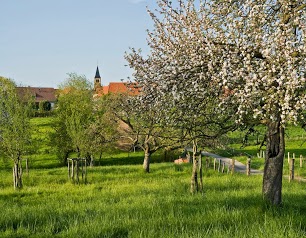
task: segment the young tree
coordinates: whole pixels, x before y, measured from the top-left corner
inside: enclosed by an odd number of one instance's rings
[[[106,146],[107,145],[112,145],[118,138],[117,127],[118,129],[118,122],[113,116],[113,115],[109,109],[109,103],[108,99],[109,95],[103,95],[102,97],[94,99],[93,119],[86,130],[87,147],[86,148],[87,154],[99,154],[99,159],[103,158],[102,157],[102,153]],[[94,162],[93,160],[93,156],[91,156],[91,166]]]
[[[66,165],[69,154],[75,151],[73,147],[71,139],[68,134],[66,126],[65,127],[65,122],[60,119],[56,113],[56,119],[55,119],[53,128],[54,130],[50,135],[49,133],[51,146],[54,147],[56,155],[58,159],[61,164]]]
[[[151,107],[147,104],[143,104],[143,102],[138,96],[131,96],[124,94],[116,94],[112,95],[109,95],[109,102],[110,110],[115,118],[118,120],[119,125],[118,129],[119,137],[129,140],[131,148],[134,147],[138,147],[144,151],[144,155],[143,168],[145,172],[150,173],[150,167],[151,157],[153,153],[162,148],[175,148],[178,144],[181,145],[179,139],[181,135],[173,130],[173,128],[164,128],[159,122],[160,119],[159,114],[159,108],[155,107]]]
[[[135,77],[137,82],[142,86],[144,98],[148,103],[165,105],[169,106],[177,101],[182,109],[179,113],[196,110],[202,99],[209,98],[217,99],[213,104],[213,111],[225,119],[232,115],[237,115],[236,121],[237,125],[253,124],[265,124],[267,129],[267,149],[263,181],[263,198],[275,205],[281,204],[282,176],[283,159],[285,147],[284,134],[286,123],[303,120],[302,111],[305,107],[305,64],[306,48],[305,44],[306,22],[306,2],[296,0],[265,0],[233,1],[223,0],[199,1],[189,0],[172,3],[167,0],[158,0],[159,10],[155,12],[149,11],[155,25],[154,31],[148,34],[148,43],[151,49],[150,55],[146,58],[142,57],[140,53],[133,49],[127,57],[130,66],[136,70]],[[165,107],[167,113],[172,111]]]
[[[28,98],[24,101],[17,95],[16,90],[16,85],[9,79],[0,76],[0,144],[0,149],[2,150],[6,157],[10,158],[14,163],[13,168],[13,181],[15,189],[19,189],[23,187],[22,180],[22,157],[26,152],[27,145],[30,143],[30,126],[29,121],[30,115],[30,111],[32,107],[30,98]]]
[[[57,130],[58,133],[56,137],[58,137],[62,140],[71,142],[71,146],[74,151],[78,153],[78,157],[86,155],[86,149],[88,145],[86,137],[86,131],[92,120],[93,104],[92,96],[91,85],[85,76],[80,76],[74,73],[70,73],[72,74],[68,74],[69,77],[60,87],[57,106],[56,110],[56,114],[60,130]],[[69,150],[68,146],[66,151],[69,155]]]

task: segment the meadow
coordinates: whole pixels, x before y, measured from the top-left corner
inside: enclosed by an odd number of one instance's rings
[[[142,171],[142,152],[124,153],[106,151],[103,155],[101,161],[97,161],[96,166],[88,169],[88,183],[73,184],[68,178],[67,168],[60,165],[53,152],[52,147],[48,140],[47,133],[51,128],[52,120],[48,118],[35,118],[32,122],[36,129],[35,138],[43,144],[30,159],[30,167],[29,174],[24,173],[23,180],[24,188],[18,192],[13,190],[10,162],[0,162],[0,187],[0,237],[181,237],[306,237],[306,231],[306,188],[305,183],[295,181],[291,183],[284,179],[283,192],[283,205],[278,208],[268,206],[262,200],[261,191],[262,175],[248,176],[236,173],[232,175],[219,173],[211,169],[204,169],[204,192],[193,195],[189,193],[191,170],[191,164],[176,165],[171,162],[163,162],[162,154],[156,154],[151,165],[151,173],[147,174]]]

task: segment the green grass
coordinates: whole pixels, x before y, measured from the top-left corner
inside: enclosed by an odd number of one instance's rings
[[[155,154],[152,159],[151,173],[147,174],[142,171],[143,152],[125,153],[115,150],[109,150],[103,154],[102,159],[96,161],[96,166],[88,169],[88,184],[74,184],[68,180],[67,168],[60,165],[49,142],[48,132],[52,130],[52,118],[35,118],[31,122],[35,129],[33,136],[41,144],[30,158],[30,168],[29,175],[23,174],[24,189],[14,192],[12,184],[11,163],[5,161],[0,163],[0,207],[1,211],[0,222],[0,237],[135,237],[262,237],[306,237],[306,222],[305,218],[306,206],[305,199],[306,195],[305,184],[296,182],[289,183],[284,179],[283,192],[283,205],[278,208],[268,206],[263,202],[261,192],[262,177],[260,175],[247,177],[243,174],[219,174],[211,169],[204,171],[204,192],[192,196],[189,192],[191,169],[191,164],[176,165],[165,161],[171,161],[176,157],[175,153],[165,158],[161,152]],[[239,138],[233,136],[233,145],[236,149],[236,155],[245,151],[254,151],[256,156],[256,146],[244,147],[239,152]],[[262,162],[258,159],[254,159],[251,165],[261,168]],[[243,161],[247,158],[243,155],[238,158]]]
[[[68,181],[66,169],[41,169],[33,170],[28,177],[24,177],[25,188],[18,192],[12,190],[9,172],[1,173],[1,181],[0,206],[1,210],[0,223],[0,237],[76,237],[304,237],[306,233],[306,222],[304,218],[306,207],[304,200],[306,194],[304,184],[284,182],[284,205],[280,208],[267,207],[261,200],[261,176],[248,177],[238,174],[234,176],[216,173],[210,170],[205,172],[205,193],[194,195],[189,194],[189,185],[191,170],[191,165],[182,165],[179,169],[172,163],[152,164],[152,173],[144,174],[138,165],[118,166],[107,166],[91,168],[88,172],[88,184],[74,185]]]

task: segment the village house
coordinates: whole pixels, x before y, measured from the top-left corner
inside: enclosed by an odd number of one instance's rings
[[[57,99],[56,94],[57,89],[52,88],[34,87],[16,87],[17,93],[20,97],[24,97],[25,95],[30,94],[34,100],[35,104],[36,104],[36,108],[39,108],[39,103],[43,102],[45,103],[47,108],[52,109],[54,108],[55,104]]]

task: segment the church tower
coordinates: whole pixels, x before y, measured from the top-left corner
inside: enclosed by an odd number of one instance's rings
[[[94,80],[94,88],[95,92],[98,88],[101,88],[101,79],[98,66],[97,67],[96,72]]]

